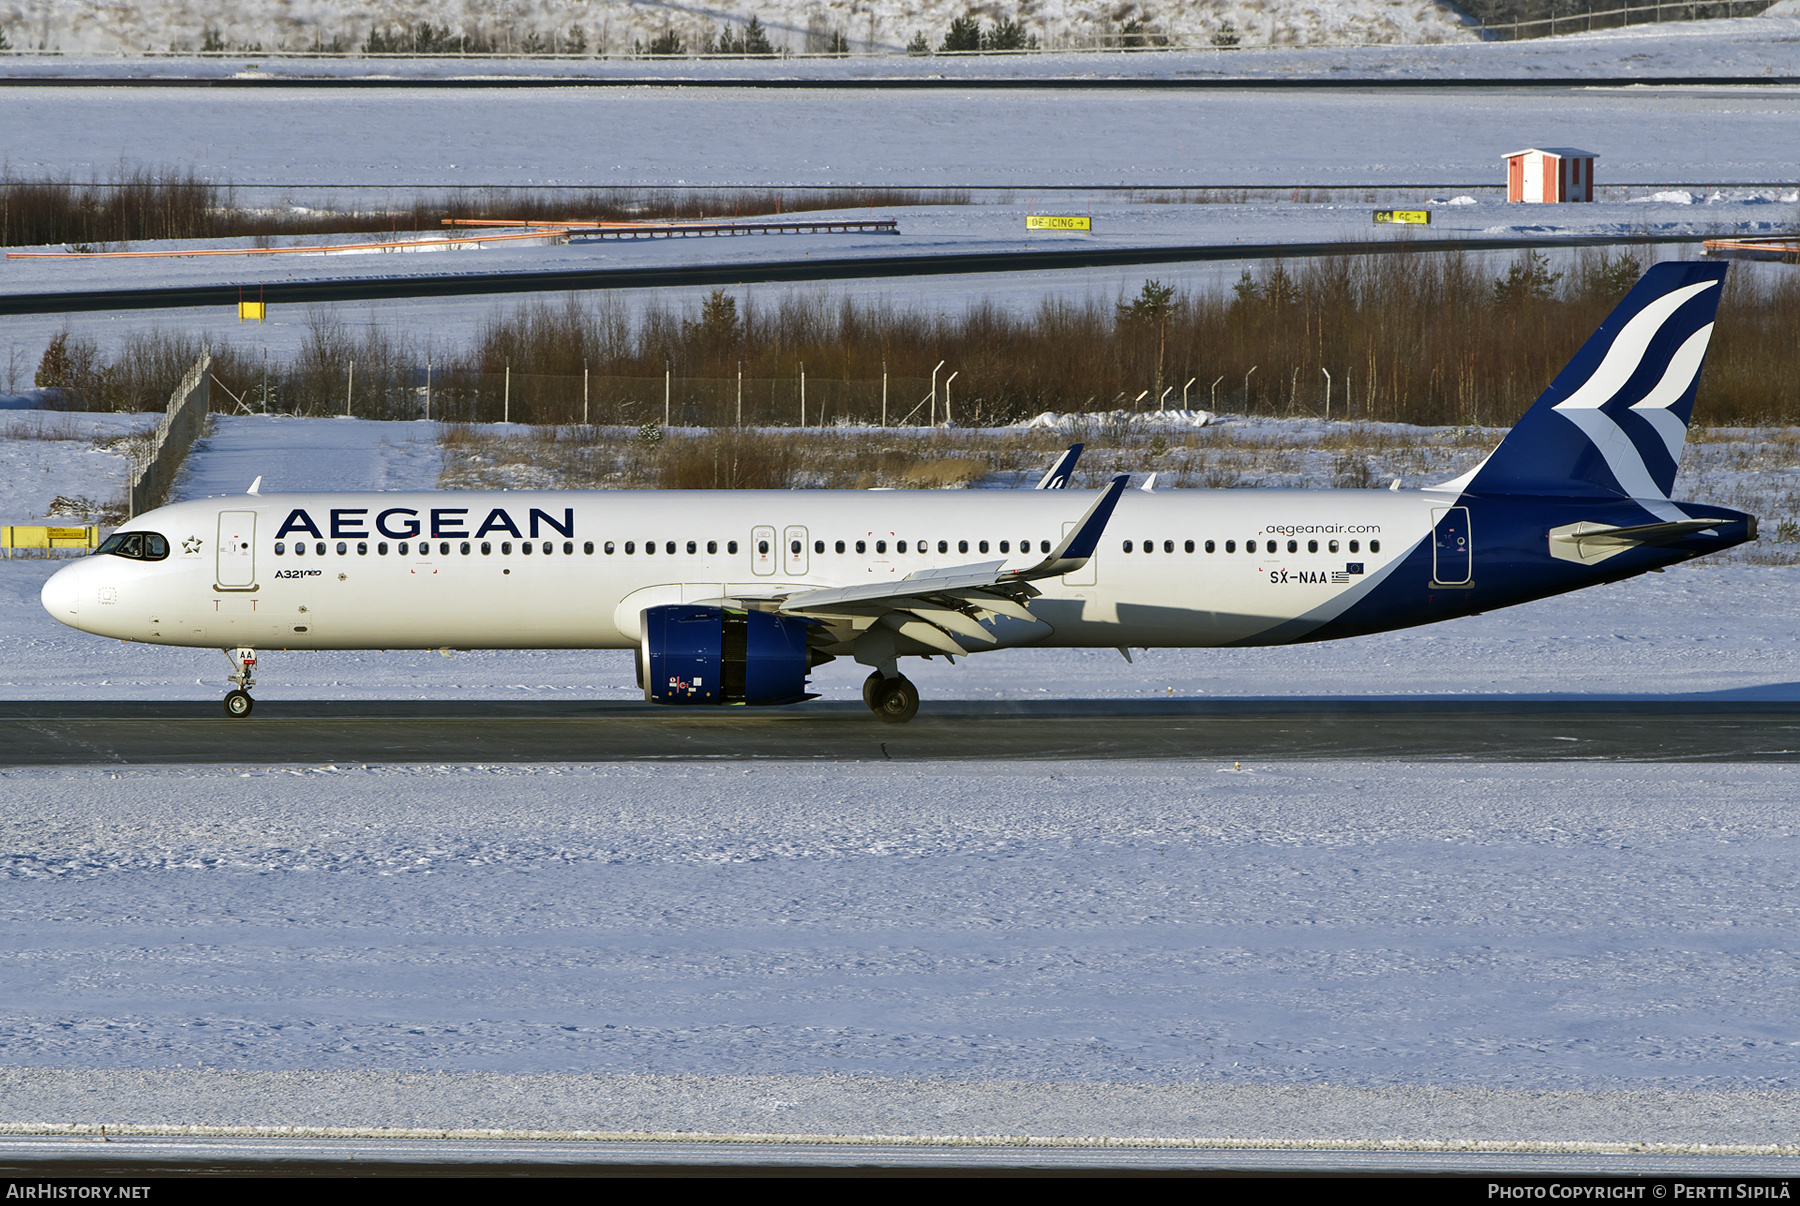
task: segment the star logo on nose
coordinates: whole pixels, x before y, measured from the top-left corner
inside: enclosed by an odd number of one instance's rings
[[[198,536],[190,536],[183,541],[183,551],[190,554],[196,553],[201,549],[202,541]]]

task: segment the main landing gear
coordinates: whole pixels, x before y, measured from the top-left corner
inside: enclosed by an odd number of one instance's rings
[[[906,723],[915,717],[920,705],[920,699],[916,686],[903,676],[886,677],[878,670],[870,675],[863,685],[863,697],[866,705],[884,722],[895,724]]]
[[[241,648],[223,650],[233,666],[234,672],[228,678],[236,687],[224,697],[223,705],[226,715],[235,718],[243,718],[251,713],[254,704],[248,690],[254,686],[254,673],[257,659],[255,649]]]

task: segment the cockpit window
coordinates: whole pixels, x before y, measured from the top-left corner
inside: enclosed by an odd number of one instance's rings
[[[168,541],[159,534],[147,532],[118,532],[107,538],[96,551],[96,555],[109,554],[131,559],[147,561],[161,561],[169,555]]]

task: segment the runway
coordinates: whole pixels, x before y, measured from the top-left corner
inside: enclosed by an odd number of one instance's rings
[[[268,305],[621,289],[654,289],[1043,271],[1188,263],[1435,252],[1482,252],[1527,249],[1699,244],[1714,236],[1706,234],[1671,234],[1428,239],[1090,248],[1066,250],[851,257],[641,268],[465,273],[253,283],[258,297]],[[0,294],[0,315],[16,315],[234,306],[245,296],[243,282],[212,285]]]
[[[904,90],[999,91],[1310,91],[1575,90],[1622,87],[1780,87],[1800,84],[1800,77],[1695,75],[1522,78],[1302,78],[1093,76],[983,77],[898,75],[875,77],[781,77],[607,76],[585,75],[495,77],[344,78],[273,75],[266,77],[121,76],[105,77],[19,75],[0,77],[0,87],[41,87],[131,89],[193,88],[259,91],[272,89],[377,90],[437,89],[491,91],[563,88],[604,89],[668,88],[827,91],[897,91]]]
[[[857,703],[817,703],[777,709],[676,709],[632,702],[259,701],[251,718],[231,721],[214,703],[0,702],[0,724],[8,736],[0,766],[313,763],[435,763],[801,761],[831,762],[1266,760],[1800,762],[1800,702],[1465,699],[1384,700],[1296,699],[1016,702],[927,701],[915,722],[886,726]]]

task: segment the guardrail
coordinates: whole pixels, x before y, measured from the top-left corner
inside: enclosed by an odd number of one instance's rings
[[[38,525],[16,525],[12,526],[0,526],[0,547],[7,559],[11,559],[15,550],[29,550],[47,552],[55,550],[91,550],[99,546],[99,528],[95,526],[69,527]]]

